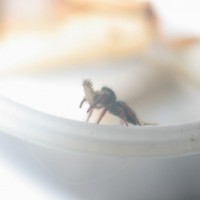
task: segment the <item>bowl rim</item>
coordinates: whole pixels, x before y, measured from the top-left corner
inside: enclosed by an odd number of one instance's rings
[[[0,123],[0,131],[6,134],[9,134],[33,144],[40,145],[49,148],[53,148],[59,150],[70,151],[82,153],[103,155],[123,157],[128,157],[137,156],[141,157],[158,156],[174,156],[200,153],[200,120],[176,124],[140,126],[129,126],[129,127],[117,125],[100,125],[67,119],[42,112],[23,105],[0,95]]]

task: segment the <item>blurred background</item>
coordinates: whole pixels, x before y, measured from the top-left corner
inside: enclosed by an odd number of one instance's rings
[[[198,24],[200,2],[193,0],[166,1],[162,0],[143,1],[138,0],[27,0],[0,0],[0,94],[18,102],[44,112],[66,118],[78,120],[86,120],[87,104],[83,109],[79,110],[79,104],[84,95],[82,85],[83,79],[91,79],[94,85],[94,89],[98,90],[105,85],[113,89],[120,100],[127,102],[137,113],[142,120],[164,124],[180,123],[200,119],[200,109],[199,105],[200,97],[199,91],[200,87],[200,37],[200,28]],[[9,194],[10,188],[10,182],[14,181],[25,192],[20,192],[16,190],[13,194],[20,196],[20,199],[26,199],[30,192],[23,182],[13,179],[18,172],[5,170],[3,166],[0,175],[13,173],[8,182],[1,182],[4,193],[1,191],[0,197],[4,195],[3,200],[12,199],[13,195]],[[107,124],[119,124],[119,119],[108,114],[101,123]],[[43,190],[41,195],[41,199],[50,199]],[[4,161],[4,153],[1,158],[6,167],[10,166],[10,162]],[[91,121],[95,122],[99,113],[95,112]],[[40,191],[37,184],[35,191]],[[27,183],[27,176],[23,179]],[[2,146],[2,150],[8,147]]]
[[[82,80],[86,78],[91,79],[96,90],[100,89],[104,85],[112,88],[120,99],[130,104],[139,114],[143,119],[162,123],[173,123],[198,119],[199,115],[194,104],[200,100],[193,96],[199,86],[199,35],[200,31],[196,21],[198,17],[198,3],[194,1],[181,1],[174,6],[172,0],[167,3],[163,1],[119,0],[100,1],[84,0],[27,0],[1,0],[0,33],[0,74],[1,94],[19,102],[39,110],[63,117],[81,120],[86,118],[85,110],[78,110],[79,101],[83,98]],[[106,116],[103,123],[118,123],[118,120],[110,116]],[[173,109],[178,106],[183,113],[178,113]],[[184,104],[190,101],[192,107],[187,103],[187,108]]]
[[[170,1],[153,1],[127,0],[123,1],[117,0],[102,1],[82,0],[28,0],[1,0],[0,33],[0,93],[14,100],[39,110],[63,117],[81,120],[86,118],[85,110],[79,110],[78,105],[83,97],[82,80],[86,78],[93,80],[94,88],[98,90],[104,85],[112,88],[120,99],[130,104],[139,114],[143,119],[162,123],[173,123],[197,119],[199,115],[194,105],[200,99],[192,98],[199,86],[199,28],[196,22],[198,18],[198,3],[194,1],[181,1],[175,5]],[[103,123],[118,123],[118,120],[110,116],[106,116]],[[178,106],[183,113],[176,113],[174,107]],[[192,107],[183,105],[190,101]]]

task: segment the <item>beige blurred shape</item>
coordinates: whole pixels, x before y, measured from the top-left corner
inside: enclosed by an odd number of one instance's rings
[[[1,36],[0,45],[1,73],[10,73],[10,71],[34,71],[59,68],[59,66],[70,66],[70,64],[81,64],[90,61],[130,56],[140,53],[148,46],[155,34],[149,16],[149,11],[150,3],[141,1],[103,1],[77,0],[73,1],[69,0],[32,0],[28,1],[24,0],[3,0],[1,3],[2,16],[1,14]]]
[[[0,61],[1,59],[0,72],[3,75],[12,73],[27,72],[37,72],[55,70],[72,67],[77,63],[79,67],[83,67],[85,63],[96,61],[109,60],[117,58],[126,58],[140,55],[144,62],[154,70],[166,70],[175,76],[180,76],[193,84],[200,85],[199,80],[199,71],[198,67],[193,67],[193,58],[199,50],[199,38],[191,36],[186,37],[168,37],[163,31],[159,18],[152,5],[149,1],[133,0],[125,0],[123,1],[117,0],[36,0],[1,0],[1,16]]]

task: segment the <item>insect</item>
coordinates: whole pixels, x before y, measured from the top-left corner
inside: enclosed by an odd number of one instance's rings
[[[89,104],[89,108],[87,111],[88,115],[87,120],[88,122],[90,118],[94,109],[103,109],[97,121],[98,125],[106,113],[107,112],[108,112],[120,118],[123,124],[124,123],[127,127],[129,123],[140,126],[145,125],[149,123],[145,123],[139,120],[136,114],[126,103],[122,101],[118,101],[115,94],[113,90],[107,87],[103,87],[98,91],[94,91],[92,82],[89,80],[84,80],[83,83],[83,87],[85,95],[83,99],[80,104],[80,108],[81,108],[85,101]]]

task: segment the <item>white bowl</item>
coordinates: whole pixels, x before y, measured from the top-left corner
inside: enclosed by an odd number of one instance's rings
[[[2,117],[0,119],[0,131],[18,138],[26,143],[27,151],[36,158],[36,162],[40,161],[41,167],[45,167],[50,174],[60,180],[65,186],[67,192],[76,199],[98,200],[145,199],[151,200],[160,199],[198,199],[200,195],[199,187],[200,183],[200,121],[193,122],[174,125],[138,127],[128,127],[90,124],[57,117],[36,111],[29,108],[13,102],[6,98],[0,96],[0,112]]]

